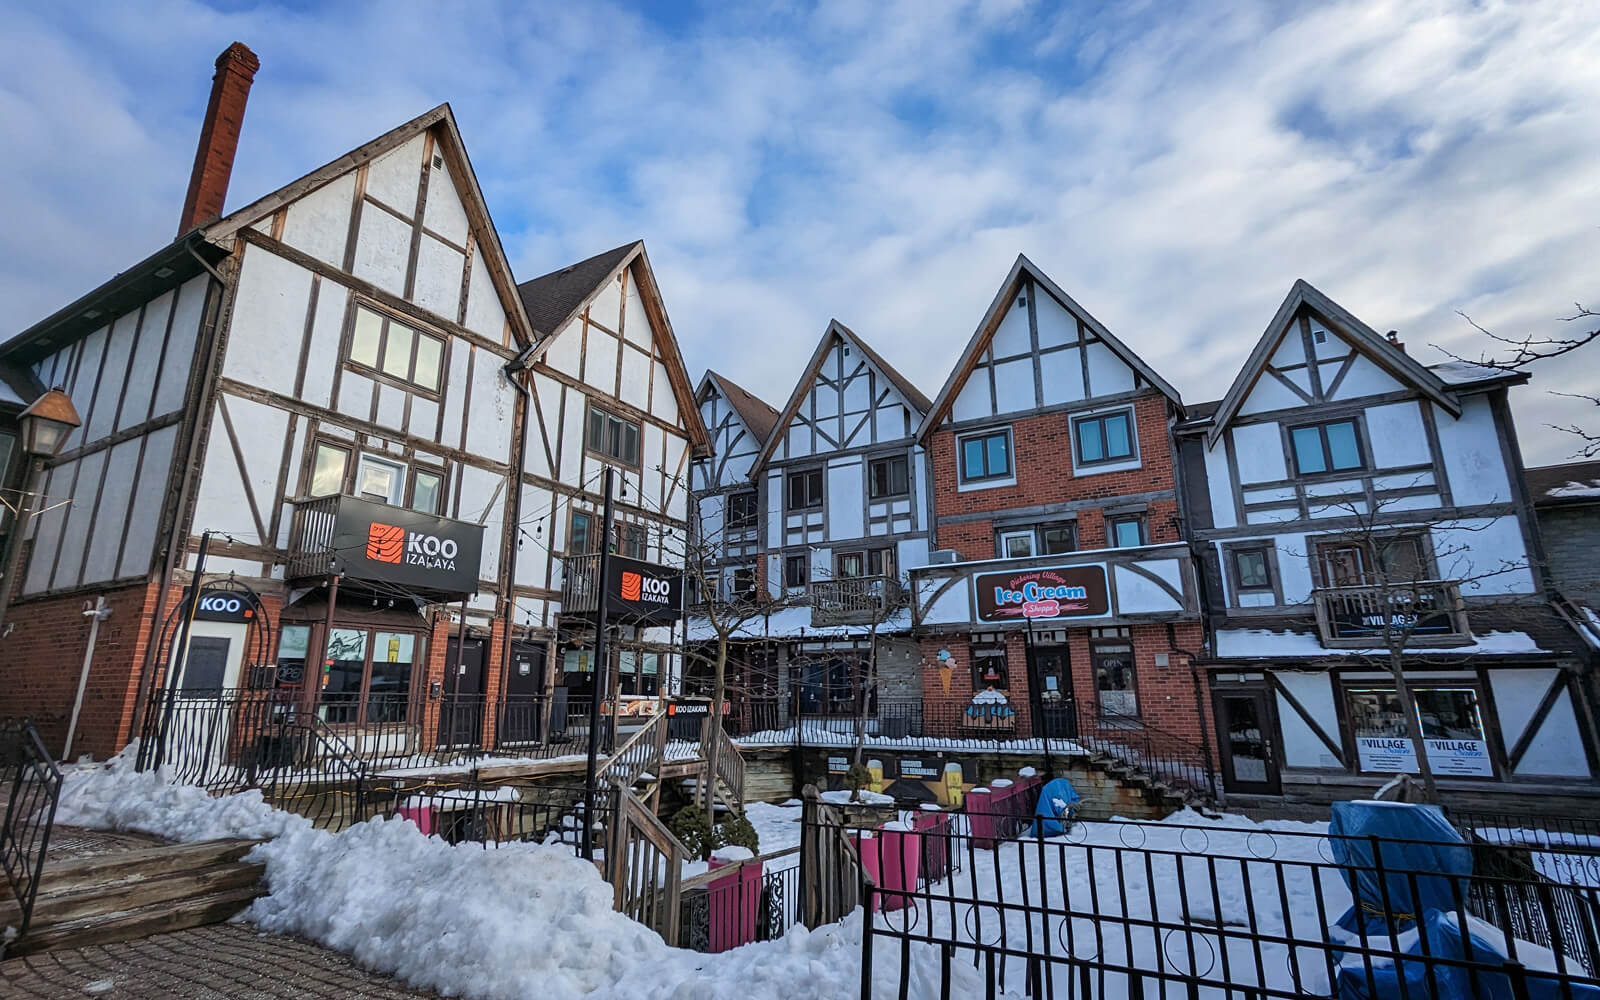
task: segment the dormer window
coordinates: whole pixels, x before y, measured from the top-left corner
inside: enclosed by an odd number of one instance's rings
[[[1341,420],[1292,428],[1289,432],[1297,475],[1304,476],[1333,472],[1359,470],[1366,467],[1355,420]]]

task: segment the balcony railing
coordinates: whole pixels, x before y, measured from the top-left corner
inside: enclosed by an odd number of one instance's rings
[[[383,502],[345,495],[331,495],[295,501],[284,571],[291,581],[326,577],[333,573],[347,573],[353,578],[397,583],[412,591],[456,595],[473,592],[478,582],[483,525],[418,512]]]
[[[863,576],[811,583],[809,590],[813,626],[822,626],[871,624],[875,620],[879,621],[901,605],[904,600],[900,583],[895,578],[884,576]]]
[[[334,527],[340,498],[337,494],[298,502],[294,509],[285,575],[290,579],[326,576],[331,572]]]
[[[1423,581],[1382,585],[1374,584],[1321,588],[1312,591],[1323,645],[1339,648],[1382,648],[1402,638],[1406,647],[1459,646],[1473,642],[1457,581]]]
[[[600,554],[569,556],[562,559],[563,571],[561,587],[561,613],[571,615],[592,614],[596,611],[598,598],[601,589],[599,585],[599,568]]]

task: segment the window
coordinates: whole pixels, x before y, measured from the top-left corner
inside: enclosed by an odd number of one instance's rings
[[[865,554],[861,552],[853,552],[849,553],[841,553],[837,558],[837,576],[842,579],[851,578],[857,578],[865,575]]]
[[[597,552],[593,514],[576,510],[572,515],[571,526],[567,549],[569,555],[582,555]]]
[[[640,427],[638,423],[615,415],[595,406],[589,408],[586,447],[591,451],[603,457],[629,466],[638,467],[640,456]]]
[[[895,550],[891,548],[881,548],[868,551],[868,575],[892,577],[896,575],[895,558]]]
[[[1134,442],[1131,410],[1075,419],[1073,423],[1077,454],[1077,464],[1081,466],[1128,460],[1134,458]]]
[[[874,460],[869,463],[869,499],[878,499],[903,496],[909,494],[908,461],[905,455],[900,455]]]
[[[411,509],[421,513],[436,515],[441,512],[443,496],[443,474],[438,472],[418,469],[413,472],[412,487]]]
[[[1108,717],[1138,717],[1138,705],[1134,674],[1134,656],[1131,641],[1097,641],[1091,643],[1091,654],[1101,714]]]
[[[841,579],[869,576],[893,576],[895,572],[894,548],[878,548],[869,550],[839,553],[836,559],[836,576]]]
[[[1302,476],[1322,473],[1361,469],[1364,465],[1355,421],[1346,420],[1293,428],[1289,430],[1297,474]]]
[[[362,305],[356,305],[349,360],[430,392],[438,392],[444,345],[440,339],[412,328]]]
[[[1236,589],[1240,591],[1273,591],[1268,549],[1263,548],[1233,550],[1232,555]]]
[[[310,625],[284,624],[280,630],[278,651],[276,661],[276,684],[281,685],[296,685],[303,682],[310,637]]]
[[[645,558],[648,546],[648,527],[640,524],[620,524],[616,526],[617,536],[617,546],[614,550],[627,557],[641,560]]]
[[[406,465],[363,453],[358,468],[355,493],[360,498],[400,506],[406,479]]]
[[[349,450],[326,443],[318,443],[316,447],[308,495],[316,497],[342,493],[349,456]]]
[[[418,659],[419,637],[411,632],[379,631],[357,628],[334,628],[329,632],[324,681],[320,695],[319,717],[329,723],[373,723],[406,721],[409,715],[413,666]]]
[[[748,601],[756,596],[756,570],[752,567],[739,567],[732,570],[731,583],[731,598],[735,601]]]
[[[1108,540],[1111,547],[1135,547],[1145,544],[1144,531],[1144,519],[1140,516],[1118,516],[1108,520]]]
[[[1040,527],[1040,554],[1055,554],[1068,553],[1076,550],[1076,533],[1074,524],[1065,524],[1047,525]]]
[[[821,469],[790,472],[787,478],[788,510],[805,510],[822,507],[823,502],[823,478]]]
[[[1335,587],[1363,586],[1379,583],[1379,569],[1384,581],[1390,584],[1405,584],[1429,579],[1433,576],[1420,537],[1415,535],[1399,535],[1373,541],[1370,547],[1366,540],[1325,542],[1317,544],[1317,552],[1324,586]]]
[[[729,530],[745,530],[756,526],[758,517],[758,498],[756,492],[743,492],[729,495],[727,501],[727,526]]]
[[[1471,687],[1413,687],[1412,692],[1419,726],[1428,748],[1430,765],[1436,774],[1446,776],[1495,777],[1480,709],[1479,691]],[[1361,688],[1347,691],[1351,730],[1355,740],[1360,770],[1368,772],[1417,772],[1416,751],[1410,741],[1406,716],[1394,688]]]
[[[1003,559],[1031,557],[1034,553],[1034,534],[1032,529],[1009,531],[1000,533],[1000,554]]]
[[[1011,444],[1009,428],[969,436],[958,439],[958,448],[960,459],[960,480],[965,483],[980,482],[1012,477]]]
[[[793,554],[785,557],[784,564],[784,575],[785,587],[790,589],[803,588],[807,585],[808,569],[808,563],[806,554]]]
[[[998,691],[1009,691],[1008,664],[1006,653],[1003,647],[997,648],[975,648],[972,652],[972,674],[973,690],[978,693],[991,688]]]

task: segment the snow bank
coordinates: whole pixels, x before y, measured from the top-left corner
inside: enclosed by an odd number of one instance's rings
[[[265,931],[299,934],[351,955],[365,966],[442,993],[486,1000],[566,1000],[627,995],[632,1000],[832,1000],[856,995],[859,984],[861,916],[811,932],[800,926],[781,939],[710,955],[669,947],[653,932],[611,910],[612,892],[593,866],[558,848],[527,844],[453,846],[403,820],[370,820],[336,835],[316,829],[304,818],[272,809],[254,792],[214,799],[198,788],[167,783],[162,775],[134,773],[128,760],[117,757],[109,766],[69,770],[65,778],[58,820],[101,829],[137,830],[181,841],[234,837],[272,837],[250,856],[265,863],[268,895],[257,900],[242,916]],[[928,1000],[939,995],[936,952],[914,948],[910,996]],[[885,997],[897,994],[899,948],[885,939],[874,951],[874,992]],[[975,995],[982,987],[974,969],[957,962],[952,995]]]

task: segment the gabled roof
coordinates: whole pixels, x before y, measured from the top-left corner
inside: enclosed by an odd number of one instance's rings
[[[794,418],[806,397],[835,338],[857,348],[887,378],[918,413],[926,413],[930,401],[914,385],[873,350],[853,331],[836,319],[831,319],[785,406],[781,411],[752,468],[752,476],[765,466],[783,431]]]
[[[1415,388],[1454,416],[1461,414],[1461,404],[1441,377],[1409,355],[1398,349],[1366,324],[1303,279],[1297,279],[1222,400],[1208,433],[1208,445],[1214,445],[1247,397],[1280,342],[1291,327],[1302,306],[1313,309],[1356,349],[1394,378]]]
[[[734,410],[757,441],[764,444],[777,422],[779,414],[777,410],[753,394],[715,371],[707,370],[701,384],[699,395],[703,395],[708,384],[713,384]]]
[[[512,370],[520,370],[542,360],[570,319],[584,309],[622,271],[638,263],[637,280],[640,296],[654,330],[661,335],[656,337],[684,426],[693,445],[702,452],[710,446],[710,438],[699,413],[695,393],[642,240],[636,241],[518,285],[518,291],[525,301],[532,296],[535,312],[547,316],[561,314],[562,318],[547,330],[538,329],[538,340],[524,349],[511,364]]]
[[[521,283],[517,286],[520,297],[537,334],[542,339],[561,329],[593,296],[605,281],[617,271],[620,264],[642,241],[635,241]]]
[[[926,417],[916,433],[919,438],[925,438],[947,414],[978,360],[993,338],[1009,305],[1019,293],[1023,282],[1030,279],[1054,298],[1066,309],[1078,316],[1109,349],[1172,402],[1182,413],[1183,405],[1179,392],[1105,327],[1023,254],[1019,253],[1016,260],[940,391],[926,411]]]
[[[207,243],[222,244],[256,220],[321,187],[365,163],[369,162],[438,125],[444,139],[438,150],[449,161],[451,175],[465,187],[463,205],[474,228],[479,230],[484,262],[496,284],[517,340],[526,344],[533,341],[533,329],[519,296],[508,260],[471,164],[450,106],[444,103],[364,144],[283,187],[199,229]]]

